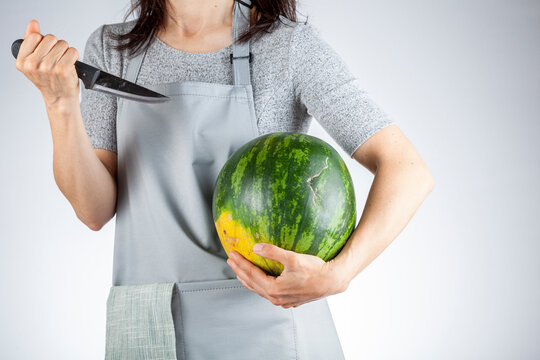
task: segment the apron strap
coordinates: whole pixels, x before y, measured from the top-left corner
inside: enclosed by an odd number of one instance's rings
[[[246,85],[251,84],[250,73],[250,67],[251,57],[249,41],[241,44],[236,42],[236,38],[249,28],[250,10],[253,6],[250,0],[235,0],[233,11],[233,42],[232,47],[233,53],[229,56],[233,65],[233,73],[234,85]],[[127,61],[127,66],[125,79],[134,83],[136,82],[142,62],[146,53],[146,49],[144,52],[140,52],[133,58]]]
[[[136,83],[136,82],[142,62],[144,57],[146,53],[146,49],[144,52],[139,52],[135,57],[130,60],[127,61],[127,67],[126,72],[125,79],[131,82]]]
[[[231,63],[233,63],[233,76],[235,85],[246,85],[251,84],[250,73],[250,67],[251,57],[249,41],[241,44],[236,42],[236,39],[245,31],[249,28],[250,22],[250,10],[253,6],[250,0],[235,0],[233,11],[233,47],[232,45],[233,54],[231,54]]]

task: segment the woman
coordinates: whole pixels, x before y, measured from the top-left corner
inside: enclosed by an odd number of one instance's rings
[[[433,186],[433,180],[422,159],[393,121],[358,87],[343,61],[321,38],[310,24],[296,22],[294,0],[269,1],[197,0],[139,0],[132,8],[140,13],[135,21],[99,26],[88,39],[83,61],[169,96],[173,100],[162,104],[139,103],[84,89],[79,105],[79,84],[74,67],[78,52],[52,35],[41,36],[38,22],[30,21],[15,65],[41,90],[50,121],[54,144],[54,174],[58,185],[84,223],[96,232],[116,214],[113,281],[107,302],[106,359],[339,359],[344,357],[325,297],[345,291],[351,280],[382,252],[404,227]],[[328,263],[315,256],[299,254],[268,244],[254,245],[253,252],[284,264],[284,272],[278,277],[270,277],[235,251],[228,260],[215,231],[211,211],[212,186],[228,156],[246,142],[268,132],[284,131],[307,132],[312,114],[347,153],[376,176],[358,226],[339,255]]]

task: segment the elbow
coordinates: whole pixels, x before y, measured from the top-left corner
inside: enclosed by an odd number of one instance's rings
[[[103,224],[97,223],[85,223],[85,226],[86,224],[88,228],[94,231],[100,231],[103,226]]]
[[[90,229],[94,231],[98,231],[102,229],[110,220],[113,216],[104,216],[106,217],[96,218],[92,221],[86,220],[88,221],[84,221],[85,225]]]
[[[430,171],[426,169],[424,174],[423,177],[424,181],[422,182],[424,183],[428,193],[432,192],[432,191],[434,187],[434,180],[433,176]]]
[[[93,211],[92,213],[86,212],[82,213],[81,211],[75,213],[80,221],[84,223],[90,230],[97,231],[101,230],[114,216],[116,212],[116,206],[115,204],[113,211],[108,213],[103,211]]]
[[[86,217],[84,217],[77,213],[77,216],[81,222],[87,226],[90,230],[97,231],[101,230],[101,229],[105,224],[105,222],[96,220],[97,219],[90,219]]]

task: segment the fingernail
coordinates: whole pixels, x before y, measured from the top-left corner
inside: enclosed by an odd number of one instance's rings
[[[257,243],[255,244],[254,244],[252,249],[254,252],[258,252],[262,250],[263,246],[263,244],[261,243]]]
[[[236,259],[236,255],[237,256],[235,252],[233,251],[230,252],[230,256],[232,259]]]

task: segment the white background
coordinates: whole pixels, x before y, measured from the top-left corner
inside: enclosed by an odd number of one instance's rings
[[[540,279],[539,192],[540,76],[540,2],[531,0],[494,1],[340,1],[304,0],[298,8],[346,61],[371,95],[395,120],[423,157],[435,179],[435,187],[405,229],[380,257],[354,279],[347,291],[328,299],[347,359],[534,359],[540,358]],[[72,208],[55,183],[52,170],[52,137],[39,91],[17,70],[9,50],[13,40],[22,37],[28,21],[35,17],[41,24],[42,33],[52,33],[66,40],[82,54],[87,37],[98,25],[122,21],[128,2],[103,1],[39,1],[21,0],[2,4],[0,43],[1,55],[0,188],[0,359],[102,359],[104,354],[106,300],[111,282],[114,229],[114,219],[98,232],[93,232],[77,219]],[[360,215],[374,176],[340,150],[354,178]],[[339,148],[314,120],[310,132]]]

